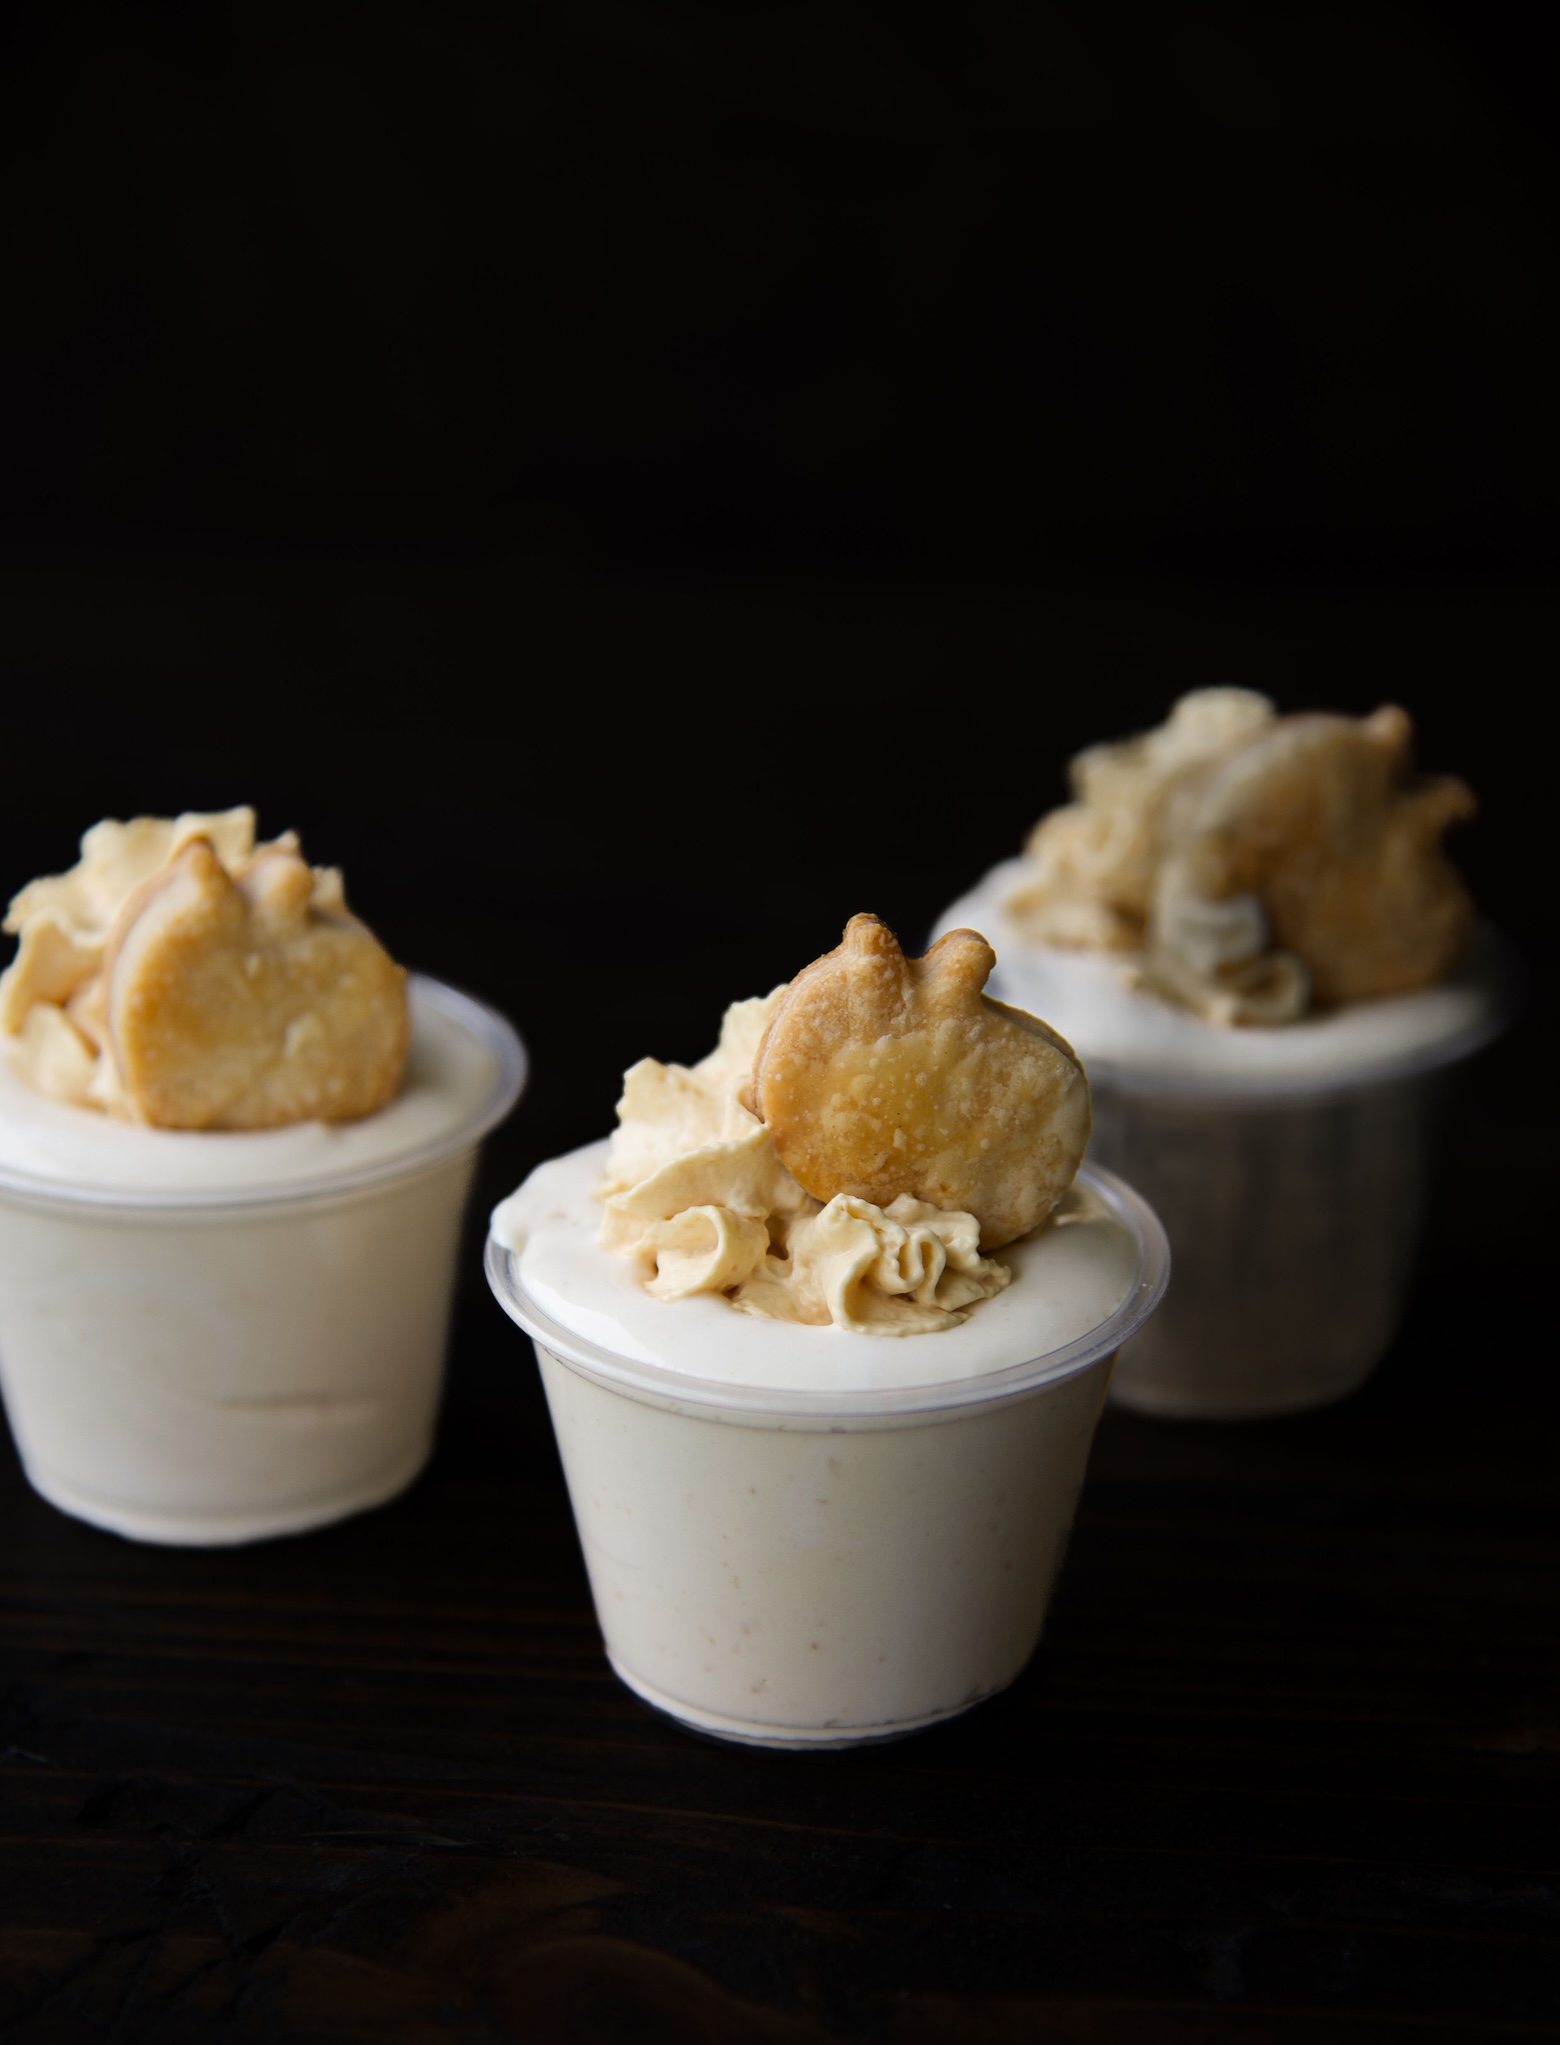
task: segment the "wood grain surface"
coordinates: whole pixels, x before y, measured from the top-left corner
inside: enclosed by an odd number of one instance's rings
[[[332,1531],[233,1554],[139,1548],[69,1522],[32,1495],[9,1459],[0,1491],[5,1805],[0,1880],[11,1905],[0,1955],[0,2025],[16,2039],[642,2039],[1145,2040],[1553,2036],[1560,2023],[1560,1519],[1555,1500],[1552,1400],[1529,1404],[1551,1361],[1491,1339],[1491,1267],[1469,1279],[1431,1270],[1399,1349],[1362,1397],[1311,1419],[1237,1430],[1106,1419],[1061,1590],[1038,1657],[1013,1691],[948,1728],[857,1757],[770,1758],[694,1742],[638,1705],[605,1666],[530,1358],[520,1337],[478,1296],[464,1302],[447,1424],[428,1476],[398,1504]]]

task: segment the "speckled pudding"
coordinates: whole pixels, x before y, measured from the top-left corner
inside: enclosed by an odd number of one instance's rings
[[[1400,1321],[1420,1237],[1446,1076],[1503,1029],[1512,973],[1504,944],[1483,926],[1457,968],[1440,984],[1388,998],[1354,1002],[1273,1028],[1221,1028],[1132,986],[1132,957],[1039,944],[1027,937],[1006,906],[1032,871],[1025,860],[1003,862],[940,916],[935,930],[979,929],[999,953],[992,994],[1046,1015],[1088,1063],[1095,1112],[1089,1158],[1124,1176],[1152,1202],[1173,1243],[1176,1278],[1167,1306],[1122,1352],[1112,1386],[1116,1401],[1161,1416],[1238,1419],[1287,1413],[1329,1403],[1358,1389],[1389,1347]]]
[[[460,1220],[481,1138],[510,1110],[524,1082],[524,1050],[504,1019],[454,990],[415,975],[409,984],[413,1048],[400,1090],[387,1107],[355,1121],[244,1132],[147,1128],[36,1093],[0,1050],[0,1375],[10,1422],[30,1481],[61,1509],[128,1537],[207,1546],[302,1530],[380,1502],[408,1485],[429,1455],[438,1403]]]
[[[596,1240],[602,1211],[591,1195],[608,1153],[604,1142],[543,1166],[494,1213],[487,1270],[499,1303],[535,1341],[608,1653],[619,1676],[642,1697],[693,1730],[742,1743],[808,1750],[894,1737],[960,1713],[1013,1681],[1033,1652],[1062,1554],[1117,1345],[1143,1325],[1163,1293],[1168,1261],[1162,1232],[1141,1199],[1105,1173],[1084,1173],[1046,1226],[1001,1251],[1013,1282],[951,1330],[894,1340],[738,1314],[719,1296],[658,1301]]]

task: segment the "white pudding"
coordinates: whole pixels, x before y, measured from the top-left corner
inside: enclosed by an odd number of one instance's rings
[[[384,1110],[351,1123],[237,1133],[151,1129],[37,1095],[0,1055],[0,1372],[9,1418],[30,1481],[60,1508],[133,1538],[206,1545],[296,1531],[380,1502],[406,1486],[427,1458],[438,1404],[460,1218],[480,1141],[518,1098],[526,1070],[520,1042],[502,1017],[437,982],[412,979],[413,1049],[400,1093]]]
[[[891,1737],[955,1714],[1012,1682],[1033,1651],[1065,1543],[1116,1347],[1154,1312],[1168,1273],[1163,1234],[1144,1203],[1108,1175],[1087,1173],[1051,1224],[1002,1250],[1014,1280],[957,1327],[893,1340],[743,1315],[718,1295],[661,1302],[596,1241],[602,1211],[590,1194],[608,1154],[604,1142],[543,1166],[494,1214],[487,1269],[500,1304],[535,1340],[607,1650],[620,1677],[650,1702],[697,1730],[750,1744],[807,1749]]]
[[[1160,1092],[1307,1093],[1407,1077],[1463,1058],[1489,1041],[1502,1027],[1507,969],[1499,940],[1485,927],[1460,966],[1445,982],[1414,993],[1355,1003],[1273,1027],[1220,1027],[1129,985],[1132,958],[1119,953],[1041,945],[1026,937],[1005,906],[1030,871],[1027,860],[1003,861],[937,919],[934,938],[959,927],[981,931],[999,955],[988,992],[1045,1017],[1083,1057],[1095,1092],[1103,1085]]]
[[[410,1160],[453,1144],[459,1149],[490,1126],[491,1101],[513,1056],[507,1024],[500,1025],[506,1041],[495,1039],[493,1014],[433,981],[415,975],[408,984],[414,1038],[397,1097],[378,1112],[347,1123],[308,1122],[257,1131],[174,1130],[143,1126],[53,1099],[34,1090],[17,1071],[8,1040],[0,1037],[0,1187],[76,1200],[161,1204],[280,1198],[328,1183],[334,1189],[405,1170]]]
[[[1177,1282],[1164,1311],[1122,1352],[1112,1389],[1117,1402],[1166,1416],[1238,1419],[1292,1412],[1328,1403],[1358,1389],[1390,1345],[1400,1321],[1421,1231],[1445,1072],[1498,1035],[1508,1014],[1510,970],[1503,944],[1483,927],[1460,967],[1443,983],[1407,995],[1352,1003],[1275,1027],[1220,1027],[1133,988],[1123,954],[1047,947],[1024,937],[1005,905],[1031,868],[1020,859],[1001,864],[938,918],[935,935],[963,926],[981,931],[999,954],[991,992],[1044,1014],[1083,1058],[1092,1082],[1094,1121],[1089,1156],[1139,1187],[1162,1218],[1174,1249]]]

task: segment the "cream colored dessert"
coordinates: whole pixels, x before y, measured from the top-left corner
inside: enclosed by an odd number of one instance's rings
[[[629,1071],[605,1174],[602,1246],[633,1259],[648,1290],[665,1301],[716,1294],[744,1313],[889,1336],[952,1328],[1010,1281],[1006,1267],[981,1254],[1037,1227],[1070,1186],[1088,1139],[1088,1086],[1071,1050],[1042,1023],[987,1000],[981,992],[995,958],[973,933],[953,932],[923,960],[908,960],[877,918],[855,917],[840,948],[765,999],[736,1003],[727,1013],[717,1049],[692,1069],[645,1060]]]
[[[1074,1056],[1048,1028],[984,1000],[990,950],[963,932],[920,960],[906,960],[876,919],[855,919],[841,948],[768,997],[731,1008],[715,1052],[691,1069],[645,1061],[629,1072],[613,1139],[542,1166],[492,1216],[488,1269],[499,1302],[534,1337],[609,1656],[621,1677],[649,1701],[698,1729],[754,1744],[810,1748],[884,1737],[947,1717],[1011,1682],[1033,1650],[1068,1530],[1115,1348],[1155,1307],[1165,1279],[1162,1234],[1132,1193],[1101,1176],[1075,1177],[1088,1132],[1087,1086]],[[1040,1224],[1009,1237],[1010,1216],[1039,1209]]]
[[[13,899],[4,928],[20,938],[16,957],[0,980],[0,1032],[11,1039],[13,1066],[38,1092],[134,1121],[172,1129],[263,1129],[312,1120],[347,1121],[373,1112],[392,1099],[404,1068],[409,1035],[402,972],[346,908],[340,872],[306,866],[293,833],[257,846],[254,811],[240,807],[225,813],[101,822],[84,835],[79,864],[67,873],[33,881]]]
[[[33,1486],[65,1511],[137,1539],[204,1545],[248,1540],[322,1524],[395,1495],[427,1461],[437,1412],[461,1215],[481,1138],[511,1107],[525,1071],[520,1045],[501,1018],[448,988],[412,978],[412,1046],[403,1085],[391,1105],[355,1122],[236,1132],[156,1129],[41,1095],[0,1056],[0,1384],[19,1451]]]
[[[1157,1306],[1167,1269],[1162,1236],[1145,1206],[1108,1176],[1085,1172],[1046,1225],[1004,1253],[1012,1281],[955,1328],[893,1342],[845,1328],[735,1314],[721,1297],[702,1293],[667,1306],[597,1240],[603,1143],[542,1166],[493,1216],[488,1273],[502,1305],[534,1339],[607,1650],[618,1675],[649,1702],[702,1731],[761,1745],[810,1749],[886,1737],[956,1714],[1011,1683],[1033,1653],[1071,1524],[1116,1348]]]
[[[665,1302],[709,1294],[743,1313],[869,1333],[906,1334],[956,1326],[972,1304],[1001,1290],[1010,1278],[1004,1266],[979,1256],[976,1220],[900,1195],[885,1207],[843,1194],[825,1204],[804,1191],[777,1157],[772,1132],[746,1106],[757,1048],[783,989],[764,999],[737,1003],[727,1012],[717,1049],[691,1069],[644,1060],[629,1071],[600,1188],[605,1207],[598,1237],[603,1247],[631,1260],[648,1293]]]
[[[1178,1283],[1165,1311],[1122,1353],[1112,1395],[1154,1413],[1230,1418],[1301,1410],[1351,1393],[1378,1363],[1401,1320],[1426,1196],[1441,1070],[1484,1045],[1503,1025],[1507,968],[1494,933],[1476,928],[1467,891],[1441,851],[1442,832],[1474,807],[1462,783],[1412,774],[1408,717],[1390,706],[1369,717],[1279,716],[1267,699],[1242,690],[1205,690],[1182,699],[1159,730],[1085,752],[1073,763],[1074,802],[1040,821],[1024,859],[1001,864],[945,911],[938,925],[981,928],[1002,954],[992,991],[1047,1014],[1088,1061],[1096,1104],[1091,1156],[1143,1190],[1163,1218],[1174,1247]]]
[[[1467,948],[1443,981],[1411,993],[1311,1009],[1279,1027],[1225,1027],[1143,988],[1140,958],[1130,954],[1035,941],[1028,922],[1010,907],[1033,879],[1027,859],[1003,861],[942,912],[933,934],[965,925],[984,931],[999,955],[990,988],[1004,1000],[1045,1014],[1086,1060],[1097,1110],[1102,1088],[1150,1086],[1269,1094],[1355,1084],[1440,1065],[1484,1043],[1498,1025],[1506,969],[1501,948],[1488,931],[1477,928]]]
[[[906,1420],[861,1411],[865,1398],[830,1416],[772,1416],[624,1394],[540,1341],[537,1350],[607,1652],[618,1675],[648,1702],[698,1730],[743,1743],[802,1750],[893,1737],[956,1715],[1012,1683],[1032,1655],[1065,1547],[1109,1375],[1109,1345],[1007,1402],[994,1396]],[[860,1344],[898,1353],[916,1344]]]
[[[975,1311],[941,1315],[934,1328],[912,1340],[884,1341],[877,1320],[753,1314],[719,1291],[682,1294],[672,1307],[644,1278],[642,1264],[602,1247],[599,1188],[611,1157],[605,1140],[540,1165],[493,1213],[489,1234],[512,1255],[516,1281],[549,1319],[620,1356],[710,1383],[794,1392],[885,1390],[976,1381],[1033,1356],[1061,1351],[1109,1318],[1131,1291],[1136,1260],[1131,1237],[1110,1205],[1085,1183],[1074,1182],[1045,1226],[1003,1251],[1003,1282]]]
[[[1442,980],[1465,951],[1473,923],[1472,903],[1439,843],[1446,827],[1473,814],[1473,799],[1461,781],[1412,774],[1410,720],[1393,705],[1362,719],[1320,714],[1280,717],[1267,699],[1247,691],[1217,688],[1186,696],[1159,730],[1081,753],[1071,766],[1075,802],[1043,818],[1030,839],[1027,873],[1005,904],[1018,927],[1034,942],[1065,948],[1138,953],[1135,984],[1218,1025],[1283,1025],[1316,1008],[1411,993]]]
[[[265,1130],[164,1129],[130,1121],[48,1095],[32,1084],[21,1048],[0,1038],[0,1186],[48,1198],[168,1205],[264,1201],[313,1186],[333,1187],[393,1174],[403,1164],[464,1140],[483,1120],[495,1088],[505,1083],[505,1061],[479,1008],[436,983],[413,975],[405,987],[411,1032],[407,1062],[394,1100],[373,1114],[346,1122],[307,1121]]]
[[[480,1139],[514,1102],[524,1058],[506,1023],[455,991],[405,976],[342,907],[339,876],[311,872],[290,839],[256,847],[252,812],[96,826],[73,873],[31,885],[12,907],[22,944],[0,991],[0,1382],[17,1444],[34,1487],[66,1511],[135,1538],[207,1545],[302,1529],[389,1498],[427,1459],[437,1409],[460,1219]]]

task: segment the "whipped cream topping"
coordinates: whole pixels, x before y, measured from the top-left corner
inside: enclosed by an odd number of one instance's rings
[[[1022,882],[1011,891],[1012,917],[1032,940],[1070,948],[1135,951],[1141,948],[1164,841],[1178,834],[1187,810],[1215,769],[1272,728],[1277,714],[1268,698],[1240,688],[1215,688],[1195,691],[1178,701],[1164,725],[1120,742],[1095,745],[1076,756],[1068,770],[1074,801],[1044,816],[1031,833]]]
[[[933,1343],[874,1340],[872,1328],[734,1314],[721,1294],[700,1293],[682,1299],[673,1313],[648,1291],[634,1262],[602,1249],[599,1186],[608,1163],[608,1143],[603,1141],[543,1164],[492,1213],[491,1237],[509,1252],[510,1272],[523,1297],[550,1321],[617,1357],[720,1384],[792,1391],[888,1391],[973,1380],[1055,1353],[1102,1326],[1138,1285],[1143,1254],[1132,1231],[1082,1176],[1042,1228],[1003,1249],[1010,1281],[975,1312],[950,1323]]]
[[[168,1130],[130,1123],[40,1094],[19,1071],[15,1041],[0,1037],[0,1186],[56,1198],[178,1204],[214,1199],[258,1197],[389,1172],[443,1149],[473,1144],[506,1113],[523,1083],[524,1056],[509,1026],[473,1000],[415,974],[407,981],[413,1042],[397,1097],[375,1114],[347,1123],[306,1122],[269,1130],[235,1132]]]
[[[1488,927],[1481,928],[1454,970],[1439,984],[1410,993],[1307,1014],[1279,1029],[1219,1029],[1192,1011],[1144,992],[1142,954],[1084,949],[1037,941],[1011,905],[1031,874],[1028,860],[1003,861],[941,914],[933,935],[968,926],[983,932],[999,955],[988,989],[993,996],[1046,1016],[1086,1061],[1094,1083],[1182,1087],[1218,1092],[1310,1090],[1358,1083],[1428,1069],[1465,1055],[1498,1033],[1509,1002],[1510,968],[1504,945]]]
[[[124,1116],[129,1113],[113,1057],[105,1052],[102,971],[117,918],[128,901],[192,842],[204,839],[229,877],[241,873],[258,853],[297,852],[294,834],[256,848],[254,810],[241,807],[221,813],[185,813],[174,819],[103,820],[83,834],[79,863],[64,874],[39,877],[22,888],[11,900],[2,929],[19,938],[17,953],[0,978],[0,1032],[10,1039],[11,1064],[39,1093]],[[315,885],[339,903],[340,874],[321,871]]]
[[[691,1069],[645,1058],[628,1072],[598,1194],[603,1201],[601,1247],[629,1261],[648,1294],[664,1302],[710,1294],[743,1314],[876,1336],[949,1331],[1011,1282],[1007,1267],[979,1254],[979,1225],[973,1215],[948,1212],[904,1195],[884,1207],[843,1193],[824,1203],[805,1192],[780,1161],[770,1132],[747,1105],[758,1048],[783,988],[766,997],[732,1004],[715,1050]]]
[[[1015,924],[1033,941],[1064,948],[1141,953],[1137,980],[1144,990],[1220,1026],[1290,1024],[1311,1009],[1406,994],[1444,979],[1465,948],[1474,921],[1470,898],[1440,848],[1444,830],[1474,813],[1473,797],[1460,781],[1411,774],[1411,720],[1393,705],[1360,719],[1318,713],[1280,717],[1267,699],[1244,690],[1216,689],[1184,696],[1161,729],[1081,753],[1071,767],[1074,801],[1042,819],[1029,840],[1027,869],[1006,903]]]
[[[402,972],[346,907],[340,871],[306,866],[293,832],[257,846],[254,811],[242,806],[226,812],[100,822],[84,834],[76,867],[29,883],[12,900],[3,928],[19,938],[17,953],[0,979],[0,1035],[9,1040],[12,1068],[40,1093],[127,1120],[172,1128],[257,1129],[316,1119],[349,1120],[385,1105],[400,1079],[408,1037]]]

